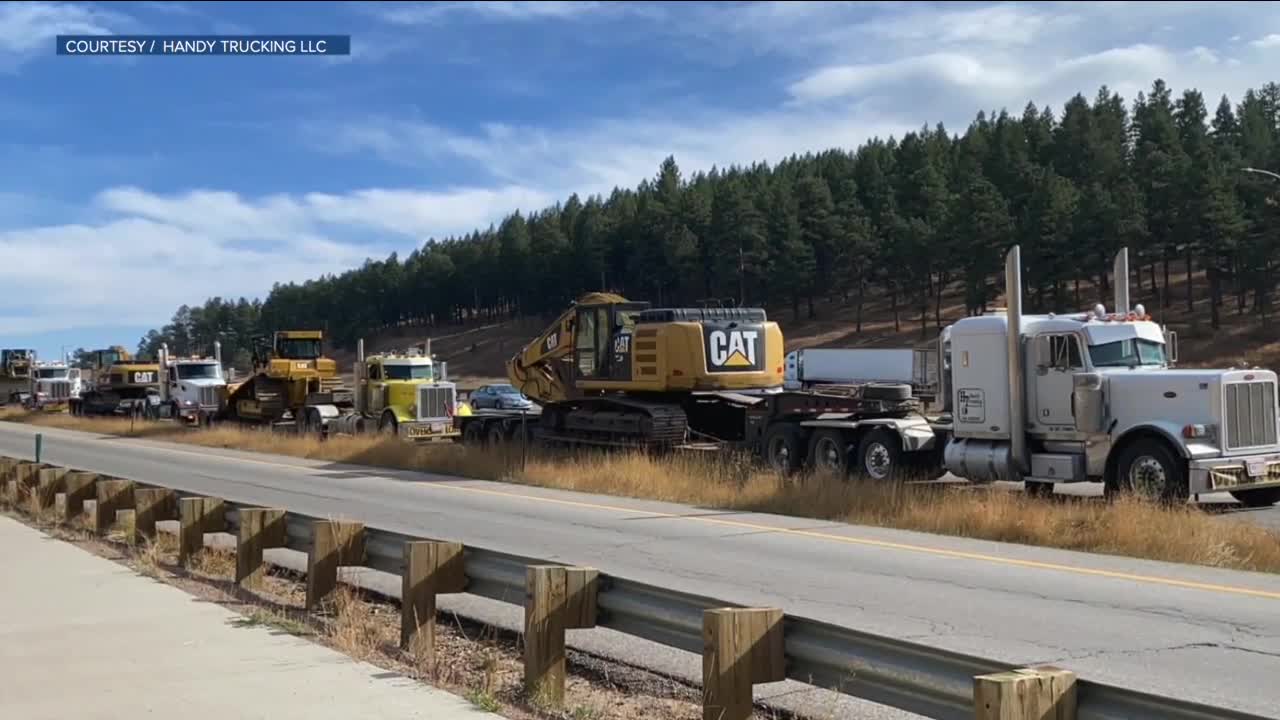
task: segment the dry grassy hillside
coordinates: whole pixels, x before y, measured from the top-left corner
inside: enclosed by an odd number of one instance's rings
[[[1264,329],[1253,314],[1237,315],[1235,301],[1229,297],[1221,311],[1222,328],[1215,333],[1210,329],[1207,281],[1201,272],[1193,275],[1194,310],[1186,312],[1186,275],[1171,277],[1169,307],[1161,312],[1159,299],[1148,290],[1131,290],[1131,302],[1144,304],[1150,315],[1179,332],[1179,365],[1186,367],[1260,366],[1280,370],[1280,319],[1269,329]],[[937,331],[931,306],[925,334],[921,332],[918,307],[900,307],[899,329],[895,331],[891,304],[886,296],[870,297],[863,308],[862,332],[856,330],[856,309],[852,303],[821,301],[815,304],[816,319],[807,319],[807,308],[802,305],[800,321],[795,322],[790,307],[769,307],[770,317],[780,323],[786,342],[786,351],[810,347],[906,347],[934,337]],[[553,318],[525,320],[449,328],[432,338],[432,352],[449,363],[449,373],[464,389],[487,382],[505,381],[504,362],[546,328]],[[424,341],[430,336],[425,329],[409,328],[365,340],[369,350],[404,347]],[[958,285],[944,293],[940,312],[944,325],[964,316],[963,296]],[[1087,309],[1101,300],[1108,308],[1112,307],[1111,294],[1101,298],[1090,283],[1081,284],[1079,310]],[[337,352],[340,367],[349,367],[355,355],[348,352]]]

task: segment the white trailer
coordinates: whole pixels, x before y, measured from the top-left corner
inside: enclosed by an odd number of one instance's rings
[[[1127,248],[1117,255],[1114,266],[1115,296],[1111,313],[1102,304],[1086,312],[1058,315],[1022,315],[1021,250],[1015,245],[1006,256],[1007,308],[960,320],[943,329],[936,344],[944,408],[941,416],[928,419],[933,436],[922,442],[918,425],[908,431],[879,428],[876,442],[868,442],[855,427],[842,436],[843,453],[830,453],[819,458],[833,470],[847,470],[879,481],[905,477],[908,467],[924,464],[935,474],[949,472],[970,482],[1019,481],[1032,493],[1051,492],[1055,483],[1102,482],[1107,493],[1128,492],[1173,502],[1208,493],[1227,492],[1248,507],[1280,502],[1280,412],[1275,371],[1256,369],[1173,370],[1177,355],[1176,336],[1151,320],[1142,306],[1129,306]]]
[[[816,389],[826,385],[861,385],[875,383],[911,384],[914,395],[923,399],[931,399],[938,393],[938,355],[936,345],[932,343],[925,346],[913,348],[809,348],[793,351],[784,357],[784,388],[790,390]]]

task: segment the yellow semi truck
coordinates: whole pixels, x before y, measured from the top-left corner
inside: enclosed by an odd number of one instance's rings
[[[455,439],[460,435],[453,422],[457,404],[456,386],[447,380],[447,363],[437,361],[430,354],[429,345],[366,356],[363,338],[358,342],[357,357],[354,369],[355,412],[338,418],[331,423],[331,428],[338,433],[353,435],[376,431],[416,442]]]

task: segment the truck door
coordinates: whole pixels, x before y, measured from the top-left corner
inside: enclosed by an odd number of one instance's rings
[[[366,397],[367,409],[370,414],[379,414],[384,408],[385,403],[384,392],[385,387],[382,366],[380,362],[369,363],[367,368],[368,376],[365,389],[367,393]]]
[[[1035,398],[1034,418],[1041,431],[1074,431],[1074,420],[1071,409],[1071,400],[1073,388],[1073,374],[1085,370],[1078,336],[1071,333],[1054,333],[1037,336],[1037,343],[1047,343],[1048,357],[1039,357],[1037,352],[1029,353],[1033,368],[1028,377],[1033,378],[1036,386],[1033,393],[1027,393]]]

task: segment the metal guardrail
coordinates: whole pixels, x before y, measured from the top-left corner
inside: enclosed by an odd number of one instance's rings
[[[784,618],[784,644],[787,678],[938,720],[967,720],[974,717],[974,677],[1013,670],[1020,666],[880,636],[788,614]],[[600,572],[597,594],[598,617],[595,625],[699,655],[704,652],[703,611],[713,608],[732,608],[740,605],[620,578]],[[1077,720],[1130,720],[1153,717],[1169,720],[1268,720],[1260,715],[1179,700],[1091,681],[1077,679]],[[564,565],[490,550],[464,545],[465,593],[522,606],[526,591],[526,565]],[[397,575],[402,574],[405,542],[435,539],[364,527],[366,559],[363,566]],[[313,523],[338,518],[318,517],[288,511],[286,515],[287,548],[305,553],[311,549]],[[240,509],[264,506],[225,500],[227,531],[238,532]],[[202,493],[174,490],[178,497],[202,497]],[[140,487],[161,487],[136,481]]]

